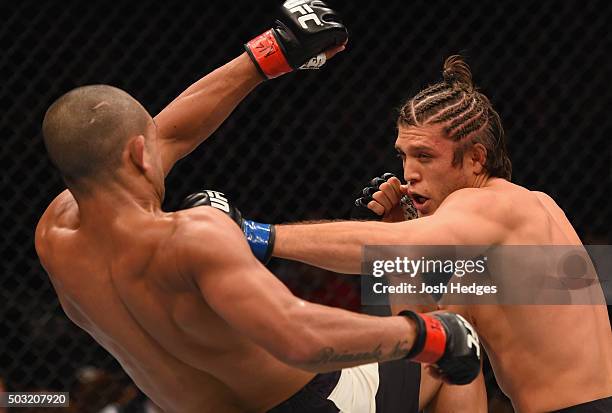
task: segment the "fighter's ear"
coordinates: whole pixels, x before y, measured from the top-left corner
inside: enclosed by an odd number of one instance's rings
[[[471,159],[473,167],[473,172],[478,175],[484,172],[487,156],[487,150],[485,146],[480,143],[475,143],[471,149]]]
[[[148,167],[148,163],[146,155],[145,144],[145,137],[142,135],[138,135],[129,139],[127,144],[127,148],[129,155],[131,161],[135,164],[137,168],[144,172]]]

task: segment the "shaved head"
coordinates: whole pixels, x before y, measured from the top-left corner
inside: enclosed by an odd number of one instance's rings
[[[121,154],[128,138],[139,135],[147,136],[147,131],[151,121],[151,117],[138,101],[122,90],[108,85],[93,85],[76,88],[57,99],[47,110],[43,123],[43,133],[45,145],[52,161],[58,168],[67,182],[74,185],[83,179],[99,178],[103,176],[112,176],[121,163]]]

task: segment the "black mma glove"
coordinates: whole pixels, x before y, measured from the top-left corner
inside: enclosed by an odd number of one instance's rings
[[[412,348],[406,358],[422,363],[434,364],[439,370],[442,376],[452,384],[468,384],[476,378],[480,371],[481,362],[479,337],[469,322],[459,315],[452,313],[419,314],[411,311],[403,311],[398,314],[407,317],[417,324],[417,337]]]
[[[362,191],[360,195],[354,202],[355,207],[350,216],[354,219],[378,220],[382,217],[379,216],[368,208],[368,203],[373,200],[372,195],[380,190],[380,186],[396,175],[392,173],[386,173],[381,176],[373,178],[369,183]],[[417,218],[418,214],[411,200],[408,196],[404,195],[400,201],[404,215],[405,220],[409,220]]]
[[[228,200],[223,193],[211,190],[202,190],[204,191],[194,193],[186,197],[181,204],[180,209],[186,209],[201,206],[210,206],[220,210],[225,213],[233,220],[237,223],[242,230],[253,253],[262,263],[266,264],[271,258],[275,237],[275,230],[273,225],[260,223],[250,220],[244,219],[240,211],[230,204]]]
[[[314,0],[290,0],[283,3],[279,17],[272,28],[245,44],[245,49],[264,78],[270,79],[292,71],[298,68],[318,68],[326,62],[324,51],[330,48],[344,44],[348,38],[348,33],[345,26],[341,23],[337,14],[322,1]]]

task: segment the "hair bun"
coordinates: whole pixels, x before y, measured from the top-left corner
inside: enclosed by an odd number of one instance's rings
[[[471,71],[467,64],[460,55],[454,55],[447,58],[444,63],[442,75],[445,82],[453,86],[456,86],[469,92],[473,92],[474,88]]]

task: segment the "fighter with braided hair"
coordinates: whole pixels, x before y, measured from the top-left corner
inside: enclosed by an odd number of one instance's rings
[[[405,186],[398,178],[388,175],[374,180],[357,202],[383,217],[383,222],[370,221],[322,222],[288,225],[260,225],[275,236],[267,238],[246,234],[253,249],[345,274],[360,274],[363,247],[369,245],[466,245],[487,248],[494,246],[582,246],[581,240],[562,210],[551,197],[541,192],[532,191],[510,182],[511,168],[500,118],[488,98],[474,86],[470,68],[460,56],[452,56],[445,61],[442,80],[412,97],[401,108],[397,122],[398,132],[395,147],[402,161]],[[588,288],[590,300],[577,305],[443,305],[438,307],[461,314],[474,325],[483,342],[500,387],[509,396],[517,412],[612,412],[612,332],[601,288]],[[540,273],[519,259],[512,263],[517,277],[523,276],[525,290]],[[418,219],[406,220],[404,199],[411,201],[417,211]]]

